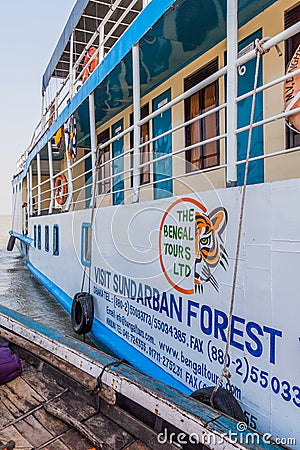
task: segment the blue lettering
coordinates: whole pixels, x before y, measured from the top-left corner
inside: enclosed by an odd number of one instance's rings
[[[212,311],[210,307],[206,305],[203,305],[201,309],[200,324],[201,329],[205,334],[210,335],[212,334]],[[205,313],[207,313],[207,327],[205,324]]]
[[[114,274],[113,279],[113,289],[116,294],[118,291],[118,275],[116,274]]]
[[[199,303],[194,302],[190,300],[188,300],[187,309],[187,324],[190,328],[191,324],[191,318],[194,317],[196,318],[197,317],[197,313],[191,309],[193,307],[199,309]]]
[[[238,330],[240,329],[235,328],[235,322],[242,323],[240,324],[245,324],[245,319],[238,317],[233,315],[232,318],[231,328],[230,339],[230,345],[231,345],[241,350],[244,350],[244,345],[234,340],[234,335],[236,335],[242,337],[243,337],[243,330]]]
[[[177,304],[175,296],[172,294],[170,294],[170,317],[173,318],[174,316],[174,311],[176,314],[177,320],[180,322],[182,322],[182,297],[180,296],[178,300],[178,304]]]
[[[270,328],[266,326],[264,326],[263,329],[265,333],[269,333],[270,335],[270,355],[269,359],[270,363],[275,364],[275,340],[276,336],[281,337],[282,337],[282,332],[278,330]]]
[[[158,311],[159,309],[159,300],[160,296],[159,292],[155,287],[153,290],[153,295],[152,299],[153,303],[152,308],[153,306],[153,310]]]
[[[228,326],[228,320],[227,316],[224,312],[219,310],[215,310],[215,323],[214,336],[217,340],[218,339],[218,335],[220,332],[220,336],[223,341],[226,342],[227,338],[226,337],[225,331]],[[219,316],[222,320],[220,323],[219,320]]]
[[[252,329],[256,330],[256,331],[258,335],[263,336],[263,331],[261,327],[257,324],[254,322],[248,322],[246,326],[246,331],[248,336],[256,345],[256,347],[252,347],[250,342],[246,341],[245,344],[246,348],[251,355],[256,357],[260,357],[261,356],[263,351],[263,347],[261,342],[257,335],[253,333]]]
[[[161,314],[163,310],[166,314],[169,318],[169,311],[168,307],[167,296],[166,292],[163,292],[161,299],[161,303],[159,311]]]

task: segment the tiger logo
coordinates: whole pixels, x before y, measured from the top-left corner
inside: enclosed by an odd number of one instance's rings
[[[209,214],[208,215],[201,212],[196,212],[195,217],[196,226],[195,229],[195,249],[194,278],[194,287],[195,293],[203,293],[203,284],[209,281],[216,291],[219,292],[219,286],[217,281],[212,272],[217,265],[220,264],[226,272],[228,265],[228,255],[224,246],[224,242],[222,236],[227,224],[228,215],[226,209],[222,207],[218,207]]]

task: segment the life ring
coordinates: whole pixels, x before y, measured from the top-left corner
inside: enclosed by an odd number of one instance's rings
[[[246,422],[245,416],[238,402],[233,395],[233,394],[226,390],[225,388],[219,387],[214,397],[213,404],[215,409],[222,412],[235,419],[242,422]],[[191,397],[209,406],[211,406],[210,400],[215,386],[211,386],[194,391],[190,396]]]
[[[285,81],[284,88],[284,94],[285,110],[292,110],[296,108],[300,107],[300,74],[290,77]],[[294,54],[288,66],[286,74],[288,74],[300,69],[300,44]],[[287,121],[298,131],[300,131],[300,114],[299,112],[295,114],[288,116]]]
[[[58,204],[63,206],[66,202],[68,195],[68,184],[66,176],[63,174],[61,174],[56,177],[55,182],[55,198]]]
[[[71,319],[73,330],[78,334],[86,334],[91,330],[93,322],[94,314],[94,304],[92,295],[86,292],[80,292],[75,294],[72,304]]]
[[[97,51],[96,47],[91,46],[88,50],[86,55],[84,59],[84,66],[83,64],[84,70],[82,78],[82,81],[85,82],[91,73],[94,71],[98,64],[98,54],[94,57],[92,61],[90,62],[91,59]]]

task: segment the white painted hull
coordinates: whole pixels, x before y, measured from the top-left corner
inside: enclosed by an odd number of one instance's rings
[[[116,353],[147,373],[187,393],[206,386],[215,384],[222,371],[237,241],[241,188],[230,188],[190,195],[183,201],[173,198],[140,204],[101,208],[96,210],[93,234],[91,276],[91,288],[95,303],[95,318],[92,332]],[[298,304],[298,283],[300,260],[300,212],[297,206],[300,195],[300,179],[248,186],[231,335],[229,368],[234,392],[246,412],[250,425],[275,437],[300,439],[299,423],[300,391]],[[49,279],[51,285],[60,288],[67,295],[62,302],[70,312],[71,299],[81,288],[83,269],[81,263],[81,227],[83,222],[89,222],[91,211],[87,210],[30,219],[29,235],[33,236],[33,225],[60,225],[60,255],[55,256],[42,250],[30,246],[29,264]],[[218,263],[212,274],[219,285],[219,293],[210,282],[203,283],[203,292],[185,293],[194,290],[194,246],[195,214],[199,209],[197,201],[207,208],[207,214],[221,206],[227,210],[228,222],[222,236],[228,256],[227,271]],[[190,252],[185,250],[177,258],[163,253],[172,242],[190,248]],[[166,223],[187,230],[181,238],[163,234]],[[177,211],[191,211],[184,215]],[[163,254],[159,258],[159,246]]]

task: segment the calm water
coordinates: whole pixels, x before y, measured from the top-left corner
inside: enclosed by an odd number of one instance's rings
[[[11,228],[11,217],[0,215],[0,304],[19,312],[40,322],[66,334],[79,338],[73,331],[69,315],[66,312],[60,305],[31,275],[19,254],[16,248],[11,252],[6,251],[6,246],[9,238],[8,232]]]

